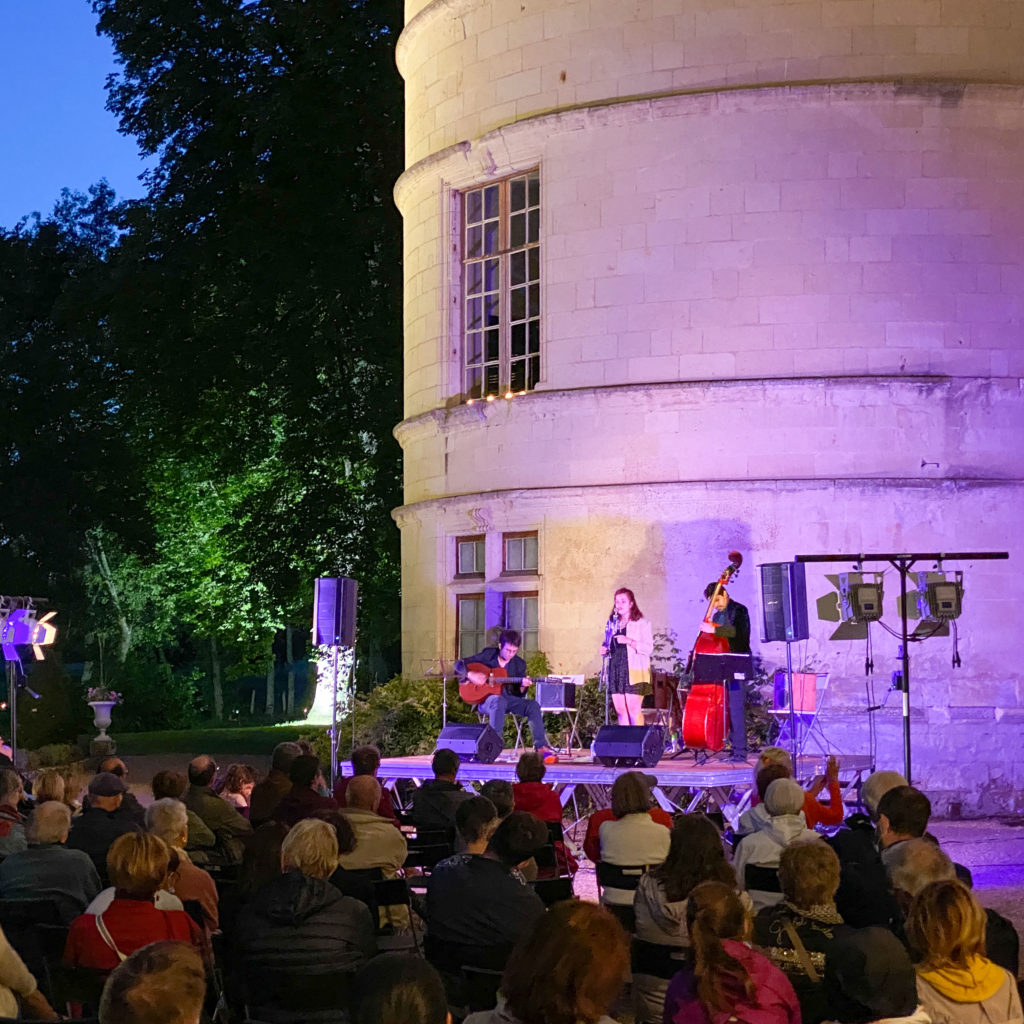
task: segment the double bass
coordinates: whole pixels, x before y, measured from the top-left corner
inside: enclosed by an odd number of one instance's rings
[[[683,744],[692,749],[706,749],[716,752],[724,748],[726,732],[724,687],[718,683],[695,682],[691,686],[684,709],[683,724]],[[697,654],[727,654],[730,650],[728,638],[702,631],[698,634],[687,663],[687,675],[692,675]],[[729,563],[721,574],[710,597],[703,622],[712,625],[714,604],[721,591],[739,571],[743,558],[739,551],[729,551]]]

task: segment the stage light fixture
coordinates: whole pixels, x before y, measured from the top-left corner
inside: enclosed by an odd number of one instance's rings
[[[949,578],[949,574],[943,571],[917,573],[918,598],[917,603],[919,613],[922,619],[936,622],[948,622],[958,618],[962,610],[963,588],[963,572],[958,570]]]
[[[866,623],[880,620],[883,613],[883,573],[839,573],[839,584],[840,610],[843,621],[851,623]],[[864,580],[863,576],[872,576],[872,580]]]

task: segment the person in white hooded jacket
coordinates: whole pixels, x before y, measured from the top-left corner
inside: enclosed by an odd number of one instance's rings
[[[766,790],[764,802],[771,819],[758,831],[744,837],[737,846],[734,858],[738,887],[749,892],[755,912],[782,901],[782,893],[748,887],[745,876],[748,865],[777,869],[783,848],[798,840],[822,839],[817,833],[807,828],[801,813],[805,791],[793,779],[781,778],[772,782]]]

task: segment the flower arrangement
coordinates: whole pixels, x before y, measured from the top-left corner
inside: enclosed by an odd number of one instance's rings
[[[96,702],[105,702],[109,701],[118,704],[122,702],[123,696],[103,685],[95,687],[92,687],[87,690],[87,703]]]

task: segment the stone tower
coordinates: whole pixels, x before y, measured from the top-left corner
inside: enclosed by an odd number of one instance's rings
[[[1022,599],[1012,546],[1022,531],[1024,329],[1024,5],[1007,0],[409,0],[396,56],[407,90],[407,167],[394,192],[405,223],[405,419],[396,429],[405,457],[405,504],[394,513],[402,532],[404,661],[407,674],[472,647],[499,622],[519,626],[558,672],[596,671],[601,630],[616,586],[630,586],[656,630],[674,629],[686,647],[705,608],[700,592],[736,547],[752,564],[832,551],[1011,550],[1011,562],[963,564],[966,592],[958,636],[963,668],[951,670],[951,638],[915,644],[911,659],[915,775],[937,796],[985,808],[1015,806],[1024,768],[1004,751],[1020,748]],[[811,638],[793,656],[832,673],[826,715],[850,750],[866,750],[865,642],[832,639],[837,623],[816,620]],[[880,764],[901,767],[897,699],[876,716]],[[826,576],[850,565],[809,570],[810,609],[826,616],[836,590]],[[877,697],[896,666],[896,641],[873,629]],[[759,618],[756,570],[731,590]],[[894,577],[889,575],[885,622],[897,623]],[[760,653],[777,665],[785,649],[776,643]]]

